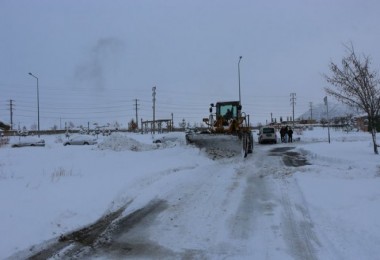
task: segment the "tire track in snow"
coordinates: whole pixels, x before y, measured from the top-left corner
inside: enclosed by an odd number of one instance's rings
[[[238,244],[243,245],[245,257],[250,257],[256,259],[271,259],[280,257],[281,253],[277,247],[278,233],[278,225],[276,225],[276,211],[278,207],[276,197],[273,193],[273,183],[272,178],[266,178],[272,175],[277,168],[272,161],[268,162],[266,154],[262,150],[257,149],[252,156],[250,160],[245,162],[238,171],[245,177],[242,181],[241,185],[243,186],[240,200],[236,211],[230,219],[229,224],[230,236]]]
[[[283,218],[284,223],[283,228],[284,237],[287,245],[290,249],[290,254],[296,259],[312,259],[310,260],[318,259],[314,245],[320,246],[318,239],[313,230],[313,225],[308,210],[298,186],[294,179],[287,180],[282,180],[281,191],[282,196]],[[290,195],[290,190],[294,192]]]
[[[289,254],[295,259],[318,259],[315,247],[316,248],[321,246],[317,237],[313,229],[313,223],[309,213],[307,204],[303,196],[303,194],[293,174],[295,167],[300,167],[303,165],[310,165],[300,153],[293,151],[289,151],[295,148],[284,147],[276,148],[276,152],[283,150],[285,152],[279,155],[282,160],[283,166],[278,167],[277,177],[278,185],[280,192],[280,199],[282,211],[282,230],[285,242],[288,247]],[[271,154],[274,155],[274,150],[270,150]]]
[[[313,225],[309,215],[306,203],[300,190],[292,174],[295,168],[285,166],[281,152],[274,156],[267,156],[268,151],[266,147],[260,147],[255,150],[252,160],[240,170],[245,172],[246,178],[245,188],[240,201],[239,206],[234,216],[230,222],[230,234],[233,239],[239,240],[246,245],[247,254],[258,259],[288,259],[318,259],[314,246],[320,246],[317,238],[313,230]]]

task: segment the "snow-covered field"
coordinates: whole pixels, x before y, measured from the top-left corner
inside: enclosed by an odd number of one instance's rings
[[[123,242],[133,249],[124,253],[101,250],[91,256],[99,258],[135,257],[152,258],[195,258],[218,259],[223,258],[248,259],[378,259],[380,254],[380,177],[380,156],[374,154],[370,134],[361,132],[344,132],[331,130],[331,143],[327,143],[327,129],[316,128],[303,131],[299,141],[292,144],[255,145],[254,153],[247,158],[231,158],[212,160],[203,151],[185,144],[183,133],[165,134],[178,140],[153,145],[151,135],[113,133],[110,137],[100,137],[96,146],[62,146],[63,136],[44,136],[46,147],[13,148],[9,145],[0,147],[0,258],[28,256],[28,252],[34,253],[61,236],[95,222],[101,217],[124,207],[122,217],[153,204],[161,206],[134,226],[125,229],[125,233],[117,237],[118,244]],[[287,147],[306,158],[309,165],[297,167],[286,166],[280,156],[271,155],[271,149]]]

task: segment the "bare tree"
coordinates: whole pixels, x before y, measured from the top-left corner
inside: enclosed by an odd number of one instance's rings
[[[325,79],[333,86],[325,88],[327,94],[348,105],[359,109],[367,114],[372,136],[374,150],[374,154],[378,154],[378,150],[376,142],[376,122],[379,115],[380,105],[380,94],[378,73],[370,69],[371,62],[369,56],[357,56],[351,43],[350,47],[346,46],[348,55],[342,59],[342,63],[341,67],[332,62],[330,63],[329,68],[332,74],[331,76],[324,75]]]

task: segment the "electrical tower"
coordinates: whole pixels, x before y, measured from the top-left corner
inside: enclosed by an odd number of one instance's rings
[[[136,122],[135,120],[137,128],[138,129],[139,128],[138,119],[138,108],[139,104],[138,103],[138,99],[135,99],[135,118]]]
[[[290,100],[292,107],[292,115],[293,129],[294,127],[294,109],[296,102],[296,93],[291,93],[290,96],[291,97]]]

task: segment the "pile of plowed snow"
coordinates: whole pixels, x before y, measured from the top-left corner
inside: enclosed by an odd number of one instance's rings
[[[142,143],[121,133],[113,133],[113,134],[105,138],[102,142],[98,144],[98,148],[103,150],[107,149],[117,151],[131,150],[132,151],[147,151],[151,150],[158,149],[158,145],[154,144],[150,144]]]

